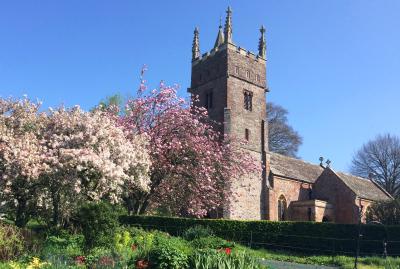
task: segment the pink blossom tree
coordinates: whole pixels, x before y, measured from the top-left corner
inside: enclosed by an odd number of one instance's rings
[[[188,102],[177,96],[177,87],[169,87],[161,83],[159,88],[151,91],[147,90],[143,80],[137,94],[137,98],[128,100],[125,109],[127,113],[119,119],[126,129],[148,136],[150,141],[148,147],[152,161],[149,190],[144,192],[132,192],[130,199],[130,212],[134,214],[141,214],[156,208],[165,210],[174,215],[202,217],[221,206],[229,192],[229,184],[231,179],[261,168],[261,164],[242,152],[238,144],[233,142],[232,138],[224,137],[213,128],[214,123],[209,121],[206,109],[193,106]]]
[[[16,217],[16,224],[23,227],[34,213],[46,219],[51,219],[53,224],[58,224],[67,219],[79,203],[87,201],[108,200],[114,203],[120,202],[124,193],[134,191],[146,191],[148,187],[148,172],[150,164],[150,157],[146,149],[147,137],[130,132],[121,127],[108,113],[97,110],[90,112],[86,112],[77,107],[67,109],[62,107],[58,109],[39,113],[40,103],[35,103],[26,98],[20,100],[16,99],[0,99],[0,205],[5,204]]]
[[[44,124],[45,114],[39,112],[40,102],[32,102],[28,98],[18,99],[9,98],[0,100],[0,197],[2,204],[13,210],[15,215],[15,221],[18,226],[25,226],[32,214],[35,213],[36,198],[39,194],[40,190],[40,175],[48,170],[45,160],[45,149],[41,143],[41,135]]]
[[[71,109],[60,108],[50,112],[44,136],[47,150],[46,162],[52,171],[45,176],[46,196],[51,202],[53,224],[57,224],[62,220],[67,220],[72,210],[76,208],[77,204],[86,201],[108,200],[114,203],[119,203],[124,192],[134,190],[146,191],[148,187],[148,172],[150,161],[146,147],[146,141],[143,136],[131,134],[123,129],[107,114],[99,110],[84,112],[78,106]]]

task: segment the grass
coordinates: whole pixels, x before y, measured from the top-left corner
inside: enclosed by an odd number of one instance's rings
[[[241,250],[245,250],[250,253],[250,254],[263,259],[290,262],[302,264],[324,265],[331,266],[337,266],[344,269],[354,269],[354,257],[344,256],[310,255],[306,255],[293,252],[285,251],[278,251],[262,249],[257,250],[251,249],[237,244],[236,249]],[[360,257],[359,260],[359,269],[400,269],[400,258],[387,258],[387,261],[381,257]]]

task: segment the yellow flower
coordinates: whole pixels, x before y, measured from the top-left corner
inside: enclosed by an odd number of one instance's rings
[[[26,269],[39,269],[47,265],[51,265],[50,263],[46,262],[41,262],[39,258],[37,257],[33,257],[32,261],[29,264]]]

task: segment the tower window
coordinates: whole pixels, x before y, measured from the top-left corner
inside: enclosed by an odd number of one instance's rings
[[[238,74],[239,74],[239,67],[237,66],[235,66],[235,73]]]
[[[260,75],[257,74],[256,77],[256,81],[259,82],[260,82]]]
[[[245,137],[246,141],[249,141],[250,135],[250,130],[246,128],[245,131]]]
[[[252,92],[245,90],[244,93],[244,108],[247,110],[252,111],[252,98],[253,96]]]
[[[213,94],[214,93],[210,92],[206,94],[205,97],[205,108],[208,109],[212,108],[213,106]]]
[[[249,78],[250,78],[250,71],[248,69],[246,72],[246,77]]]

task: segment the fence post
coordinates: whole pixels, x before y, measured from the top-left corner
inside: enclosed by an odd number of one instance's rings
[[[331,254],[332,258],[332,262],[334,263],[335,262],[336,252],[336,239],[334,238],[332,238],[333,245],[332,256]]]

